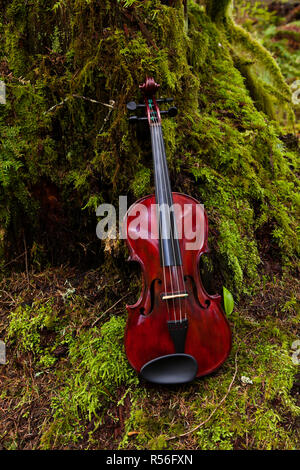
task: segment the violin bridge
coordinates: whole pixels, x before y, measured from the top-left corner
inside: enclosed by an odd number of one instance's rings
[[[183,298],[188,297],[188,293],[186,292],[180,292],[176,293],[171,293],[173,294],[166,293],[162,294],[162,300],[167,300],[179,298]]]

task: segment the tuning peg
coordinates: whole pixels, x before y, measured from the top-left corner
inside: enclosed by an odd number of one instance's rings
[[[137,104],[136,102],[132,101],[128,103],[127,102],[127,106],[126,104],[128,110],[130,111],[134,111],[139,108],[144,108],[145,106],[145,104]]]
[[[175,99],[171,98],[158,98],[156,101],[159,103],[169,103],[173,101]]]
[[[170,117],[175,117],[177,115],[178,111],[176,107],[171,107],[167,110],[160,111],[160,113],[163,117],[163,115],[168,115]]]
[[[146,107],[145,103],[137,104],[136,102],[132,101],[130,102],[128,102],[126,106],[129,111],[134,111],[141,108],[145,108]],[[173,98],[159,98],[155,101],[157,101],[157,103],[171,103],[173,100]]]
[[[138,119],[138,116],[130,116],[128,119],[128,120],[130,123],[134,123],[138,121],[139,117]]]
[[[132,111],[136,110],[137,105],[136,104],[134,101],[130,101],[132,102],[128,102],[127,105],[126,104],[128,110]]]
[[[131,116],[128,118],[128,120],[130,123],[135,123],[139,121],[145,121],[149,118],[145,117]]]
[[[175,117],[177,115],[178,111],[176,107],[174,106],[172,107],[170,107],[168,111],[168,115],[171,117]]]

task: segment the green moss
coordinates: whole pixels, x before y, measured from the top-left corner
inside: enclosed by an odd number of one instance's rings
[[[279,139],[281,128],[272,118],[277,117],[277,103],[284,103],[285,110],[289,108],[290,92],[273,57],[245,31],[234,24],[229,12],[230,2],[207,2],[207,13],[194,1],[188,2],[189,30],[185,31],[185,20],[180,1],[170,7],[157,0],[131,4],[122,2],[107,2],[100,6],[96,1],[59,2],[39,1],[32,6],[16,0],[4,9],[7,20],[1,26],[3,31],[1,57],[13,75],[5,76],[8,92],[8,104],[0,120],[1,140],[7,143],[1,150],[0,178],[4,181],[0,188],[0,225],[4,231],[8,257],[23,249],[23,229],[30,248],[38,245],[44,254],[43,259],[60,260],[82,258],[77,246],[89,246],[92,260],[104,261],[103,251],[95,236],[95,206],[101,202],[117,203],[120,194],[128,194],[130,202],[154,190],[151,177],[151,157],[142,140],[128,124],[125,103],[133,99],[139,100],[138,87],[147,75],[154,75],[164,96],[174,96],[179,112],[177,120],[164,120],[164,132],[173,189],[195,196],[207,209],[210,224],[216,236],[212,242],[226,284],[237,294],[256,280],[260,261],[264,256],[260,251],[259,235],[266,225],[273,225],[268,232],[269,242],[281,262],[292,263],[297,249],[295,211],[297,195],[297,183],[293,174],[297,156],[287,150]],[[85,100],[81,96],[94,99],[105,104],[115,100],[114,110],[108,115],[109,109],[105,106]],[[24,31],[28,32],[20,42],[16,40]],[[51,243],[45,244],[45,230]],[[30,52],[28,61],[21,55]]]
[[[208,14],[212,19],[212,20],[217,22],[226,21],[228,17],[230,10],[232,6],[232,0],[208,0],[206,3],[206,10]]]
[[[93,418],[94,426],[90,434],[91,439],[93,432],[102,424],[108,409],[109,404],[117,401],[116,391],[121,384],[130,387],[138,383],[138,379],[133,370],[129,366],[123,348],[123,339],[125,323],[124,318],[113,317],[101,327],[101,333],[95,328],[82,332],[69,342],[69,363],[70,367],[68,377],[62,377],[63,384],[58,393],[52,400],[53,421],[45,431],[41,439],[41,448],[54,448],[57,444],[64,445],[70,442],[78,442],[82,436],[86,423]]]
[[[24,364],[18,386],[13,381],[7,388],[3,400],[13,400],[12,409],[25,413],[41,399],[45,409],[45,389],[48,397],[48,411],[41,416],[42,428],[34,447],[43,449],[86,448],[157,449],[265,449],[295,449],[299,438],[296,425],[300,410],[292,393],[292,386],[297,369],[292,360],[292,345],[296,338],[299,315],[293,284],[288,273],[282,279],[271,280],[264,276],[264,282],[256,288],[252,299],[238,303],[229,318],[233,335],[233,347],[230,357],[215,374],[175,388],[144,386],[128,363],[124,351],[125,316],[112,317],[96,327],[91,326],[95,318],[100,318],[99,312],[112,306],[111,290],[115,282],[105,272],[96,282],[93,271],[80,278],[81,295],[66,282],[65,290],[49,301],[35,300],[31,306],[22,304],[9,317],[7,344],[10,365],[15,357]],[[235,371],[235,357],[236,351],[238,371],[235,382],[226,399],[207,423],[183,439],[167,440],[172,436],[176,436],[193,428],[210,416],[226,393]],[[46,275],[36,274],[31,280],[33,285],[52,278],[49,271]],[[20,447],[20,439],[12,432],[5,440],[5,448],[16,442]],[[101,307],[90,302],[94,289],[101,293]],[[118,438],[112,438],[110,434],[113,426],[122,431]],[[21,274],[10,281],[19,286],[24,279]],[[56,349],[63,346],[66,353],[57,358]],[[131,292],[136,289],[135,278],[131,279]],[[234,232],[229,226],[223,231]],[[57,273],[52,273],[57,283]],[[3,291],[10,288],[8,283]]]
[[[138,171],[131,185],[132,190],[134,194],[137,198],[141,197],[149,193],[150,187],[150,182],[151,172],[149,168],[142,168],[142,169]]]
[[[41,337],[43,332],[54,333],[59,330],[59,319],[58,319],[55,311],[53,311],[53,302],[50,300],[45,303],[34,302],[31,307],[30,305],[19,306],[10,316],[10,321],[7,336],[12,344],[16,344],[19,351],[24,352],[31,352],[40,367],[48,367],[54,364],[56,359],[52,354],[56,346],[43,346],[41,343]]]
[[[235,339],[238,335],[238,354],[237,358],[238,371],[237,378],[226,400],[209,421],[185,439],[168,440],[168,438],[188,431],[207,419],[227,392],[235,367],[236,342],[228,362],[222,369],[221,375],[208,377],[204,380],[185,387],[178,392],[169,392],[168,406],[162,406],[164,392],[148,395],[135,392],[136,396],[133,400],[131,415],[127,422],[125,436],[120,448],[129,448],[133,444],[136,449],[177,449],[187,445],[187,442],[195,448],[203,450],[261,449],[296,449],[298,440],[296,427],[291,431],[292,425],[300,414],[300,409],[290,394],[296,367],[292,364],[290,347],[293,336],[283,328],[281,322],[270,317],[259,323],[250,319],[246,320],[235,311],[234,320],[236,326]],[[127,436],[132,430],[139,431],[133,442]]]
[[[233,449],[234,441],[240,438],[243,442],[242,448],[264,449],[295,448],[297,438],[296,434],[290,435],[284,427],[285,415],[297,415],[300,411],[295,405],[289,394],[293,382],[294,368],[291,362],[288,345],[283,350],[281,341],[274,345],[274,335],[269,335],[268,330],[273,322],[265,321],[265,329],[259,333],[260,342],[251,342],[252,346],[246,348],[240,353],[239,364],[239,381],[233,389],[224,410],[217,412],[209,426],[203,428],[196,433],[200,448],[205,449]],[[251,378],[252,384],[244,386],[241,380],[242,376]],[[198,412],[200,401],[194,405],[199,419],[203,418],[203,413]],[[252,418],[250,423],[247,416],[252,407]],[[211,404],[211,407],[207,407],[206,413],[210,412],[215,404]],[[228,382],[223,384],[223,393],[226,389]],[[251,436],[251,442],[247,442],[247,435]]]

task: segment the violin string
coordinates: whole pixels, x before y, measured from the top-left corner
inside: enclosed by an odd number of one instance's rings
[[[170,186],[168,184],[167,172],[166,163],[166,157],[164,147],[162,132],[160,132],[160,144],[162,155],[164,156],[163,161],[163,174],[164,184],[166,191],[169,195],[168,202],[170,207],[172,204],[172,195]],[[172,226],[171,217],[171,213],[169,213],[170,231],[170,236],[174,258],[175,260],[175,249],[173,236],[176,234],[174,232],[175,228],[175,216],[173,220],[174,224]],[[177,266],[171,266],[170,268],[171,272],[171,276],[174,275],[174,269],[175,271],[175,278],[177,286],[177,291],[180,292],[179,278],[178,274],[178,270]],[[180,297],[179,300],[180,322],[182,322],[182,301]],[[174,217],[174,211],[173,214]]]
[[[172,267],[168,266],[169,277],[171,285],[171,294],[174,294],[175,292],[174,286],[173,283],[173,279],[172,275],[171,268]],[[173,313],[174,321],[177,322],[176,307],[174,298],[172,298],[173,309]],[[157,142],[159,146],[159,140],[157,135]],[[162,241],[162,247],[164,244],[164,238]],[[167,298],[166,301],[168,305],[169,300]],[[156,133],[158,129],[158,127],[157,126],[156,129]],[[160,176],[163,176],[163,172],[162,175]],[[164,269],[166,269],[165,267]],[[166,293],[168,293],[167,291]]]
[[[163,163],[163,171],[165,183],[166,188],[170,195],[172,200],[172,196],[171,189],[169,180],[167,177],[167,165],[162,132],[160,132],[161,146],[162,153],[164,154]],[[178,241],[178,234],[176,224],[176,220],[175,215],[173,209],[173,214],[174,218],[173,221],[174,223],[172,227],[174,236]],[[183,269],[182,262],[179,267],[182,280],[182,290],[185,291],[185,285]],[[181,291],[179,284],[178,266],[172,267],[172,271],[175,268],[176,272],[177,287],[179,292]],[[187,300],[185,297],[184,302],[184,312],[185,320],[187,317]],[[181,300],[179,298],[180,308],[180,321],[182,321]],[[174,243],[172,235],[171,239],[173,247],[173,253],[174,251]],[[171,199],[170,205],[172,201]],[[174,205],[173,208],[174,210]]]
[[[167,288],[166,275],[164,263],[164,251],[163,242],[161,239],[160,241],[162,253],[162,267],[164,282],[164,291],[167,292]],[[154,151],[156,150],[157,146],[157,140],[156,136],[155,127],[150,123],[151,128],[152,126],[151,133],[153,139],[153,143]],[[161,224],[159,214],[158,212],[158,230],[160,234],[161,232]],[[167,310],[169,319],[171,319],[168,300],[166,301],[167,305]],[[150,111],[150,116],[154,121],[155,117],[155,116],[151,108],[149,107]],[[156,181],[156,186],[158,189],[158,181]],[[156,171],[156,177],[161,175],[159,175]],[[148,105],[149,106],[149,102]]]
[[[157,124],[158,138],[160,146],[160,152],[162,156],[162,177],[164,185],[166,197],[168,204],[169,211],[168,214],[168,219],[170,227],[169,234],[171,242],[174,260],[175,260],[175,248],[173,236],[175,235],[175,217],[173,211],[173,220],[171,220],[171,216],[170,207],[173,206],[172,202],[172,195],[170,186],[169,181],[167,176],[166,157],[161,126],[161,125],[158,121]],[[172,283],[172,278],[174,274],[174,268],[175,270],[175,278],[177,286],[177,291],[180,292],[179,278],[178,273],[178,266],[170,266],[170,278]],[[182,301],[180,297],[178,298],[179,304],[180,322],[182,322]],[[173,284],[172,286],[172,292],[173,290]],[[174,298],[173,301],[175,303]],[[175,304],[174,307],[175,310]]]
[[[161,151],[159,143],[158,132],[158,126],[159,124],[156,116],[154,113],[154,132],[156,140],[157,155],[161,155]],[[166,269],[166,268],[164,264],[164,240],[162,237],[161,242],[162,250],[163,268],[164,274]],[[177,319],[175,302],[174,298],[172,298],[173,308],[173,313],[174,321],[177,322]],[[172,276],[169,268],[169,275],[171,286],[171,293],[174,294],[174,289]],[[160,179],[160,186],[163,191],[164,188],[162,176],[162,173],[160,171],[159,175]],[[168,293],[168,289],[166,287],[165,290],[166,294]],[[169,304],[169,300],[167,299],[166,298],[167,305]],[[159,208],[159,215],[161,215],[160,206]],[[163,238],[163,232],[161,229],[161,235]],[[160,222],[159,223],[161,224],[161,218],[159,218]]]
[[[155,141],[156,148],[157,152],[156,151],[157,155],[162,155],[160,145],[158,133],[159,127],[159,123],[157,117],[156,112],[152,112]],[[166,268],[164,264],[164,242],[162,237],[161,242],[162,251],[163,265],[163,271],[165,275],[165,272]],[[177,322],[177,318],[176,311],[175,302],[174,298],[172,298],[173,308],[173,313],[174,321]],[[162,183],[163,183],[162,177],[162,173],[159,173],[159,181],[161,190],[163,191],[165,187]],[[172,276],[169,268],[169,274],[171,285],[171,293],[174,294],[174,289]],[[169,301],[168,299],[167,299],[166,298],[167,306]],[[167,290],[165,287],[165,291],[167,294]],[[161,231],[161,235],[163,235],[162,230]],[[161,214],[160,210],[158,214]]]
[[[170,210],[168,213],[168,219],[169,227],[168,234],[170,238],[171,242],[172,250],[173,254],[173,258],[175,261],[175,252],[173,240],[171,231],[172,229],[170,214]],[[166,199],[168,203],[168,207],[170,207],[170,202],[171,202],[168,196],[167,191],[166,177],[165,172],[164,165],[162,165],[162,172],[163,186],[165,190]],[[157,123],[157,128],[158,138],[160,150],[160,154],[164,157],[163,147],[161,138],[161,134],[159,126],[159,123]],[[169,266],[169,270],[171,285],[172,293],[174,293],[173,280],[174,268],[173,266]],[[175,300],[173,297],[174,317],[175,322],[177,322],[177,319],[175,305]],[[180,316],[180,320],[181,318],[181,299],[179,297]],[[177,280],[175,276],[175,280],[177,281],[177,290],[179,290],[178,287],[179,289],[178,278]]]

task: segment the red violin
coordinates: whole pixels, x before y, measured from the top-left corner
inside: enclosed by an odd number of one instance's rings
[[[158,103],[170,101],[169,99],[155,99],[155,93],[159,87],[152,78],[147,78],[145,83],[140,87],[143,91],[146,104],[136,105],[133,101],[126,106],[132,111],[139,107],[146,109],[146,117],[140,118],[133,116],[130,120],[148,120],[150,131],[154,167],[155,195],[145,196],[130,207],[125,218],[124,227],[127,242],[130,252],[130,260],[140,263],[143,275],[143,288],[139,299],[136,304],[127,306],[128,318],[125,335],[125,350],[130,364],[143,378],[153,383],[164,384],[186,383],[197,377],[211,373],[225,361],[231,349],[231,334],[228,322],[221,307],[221,297],[217,295],[209,295],[205,290],[200,279],[199,264],[201,255],[207,251],[208,221],[203,206],[194,198],[180,193],[172,192],[170,182],[161,123],[161,114],[167,112],[159,110]],[[173,106],[168,112],[172,116],[178,112]]]

